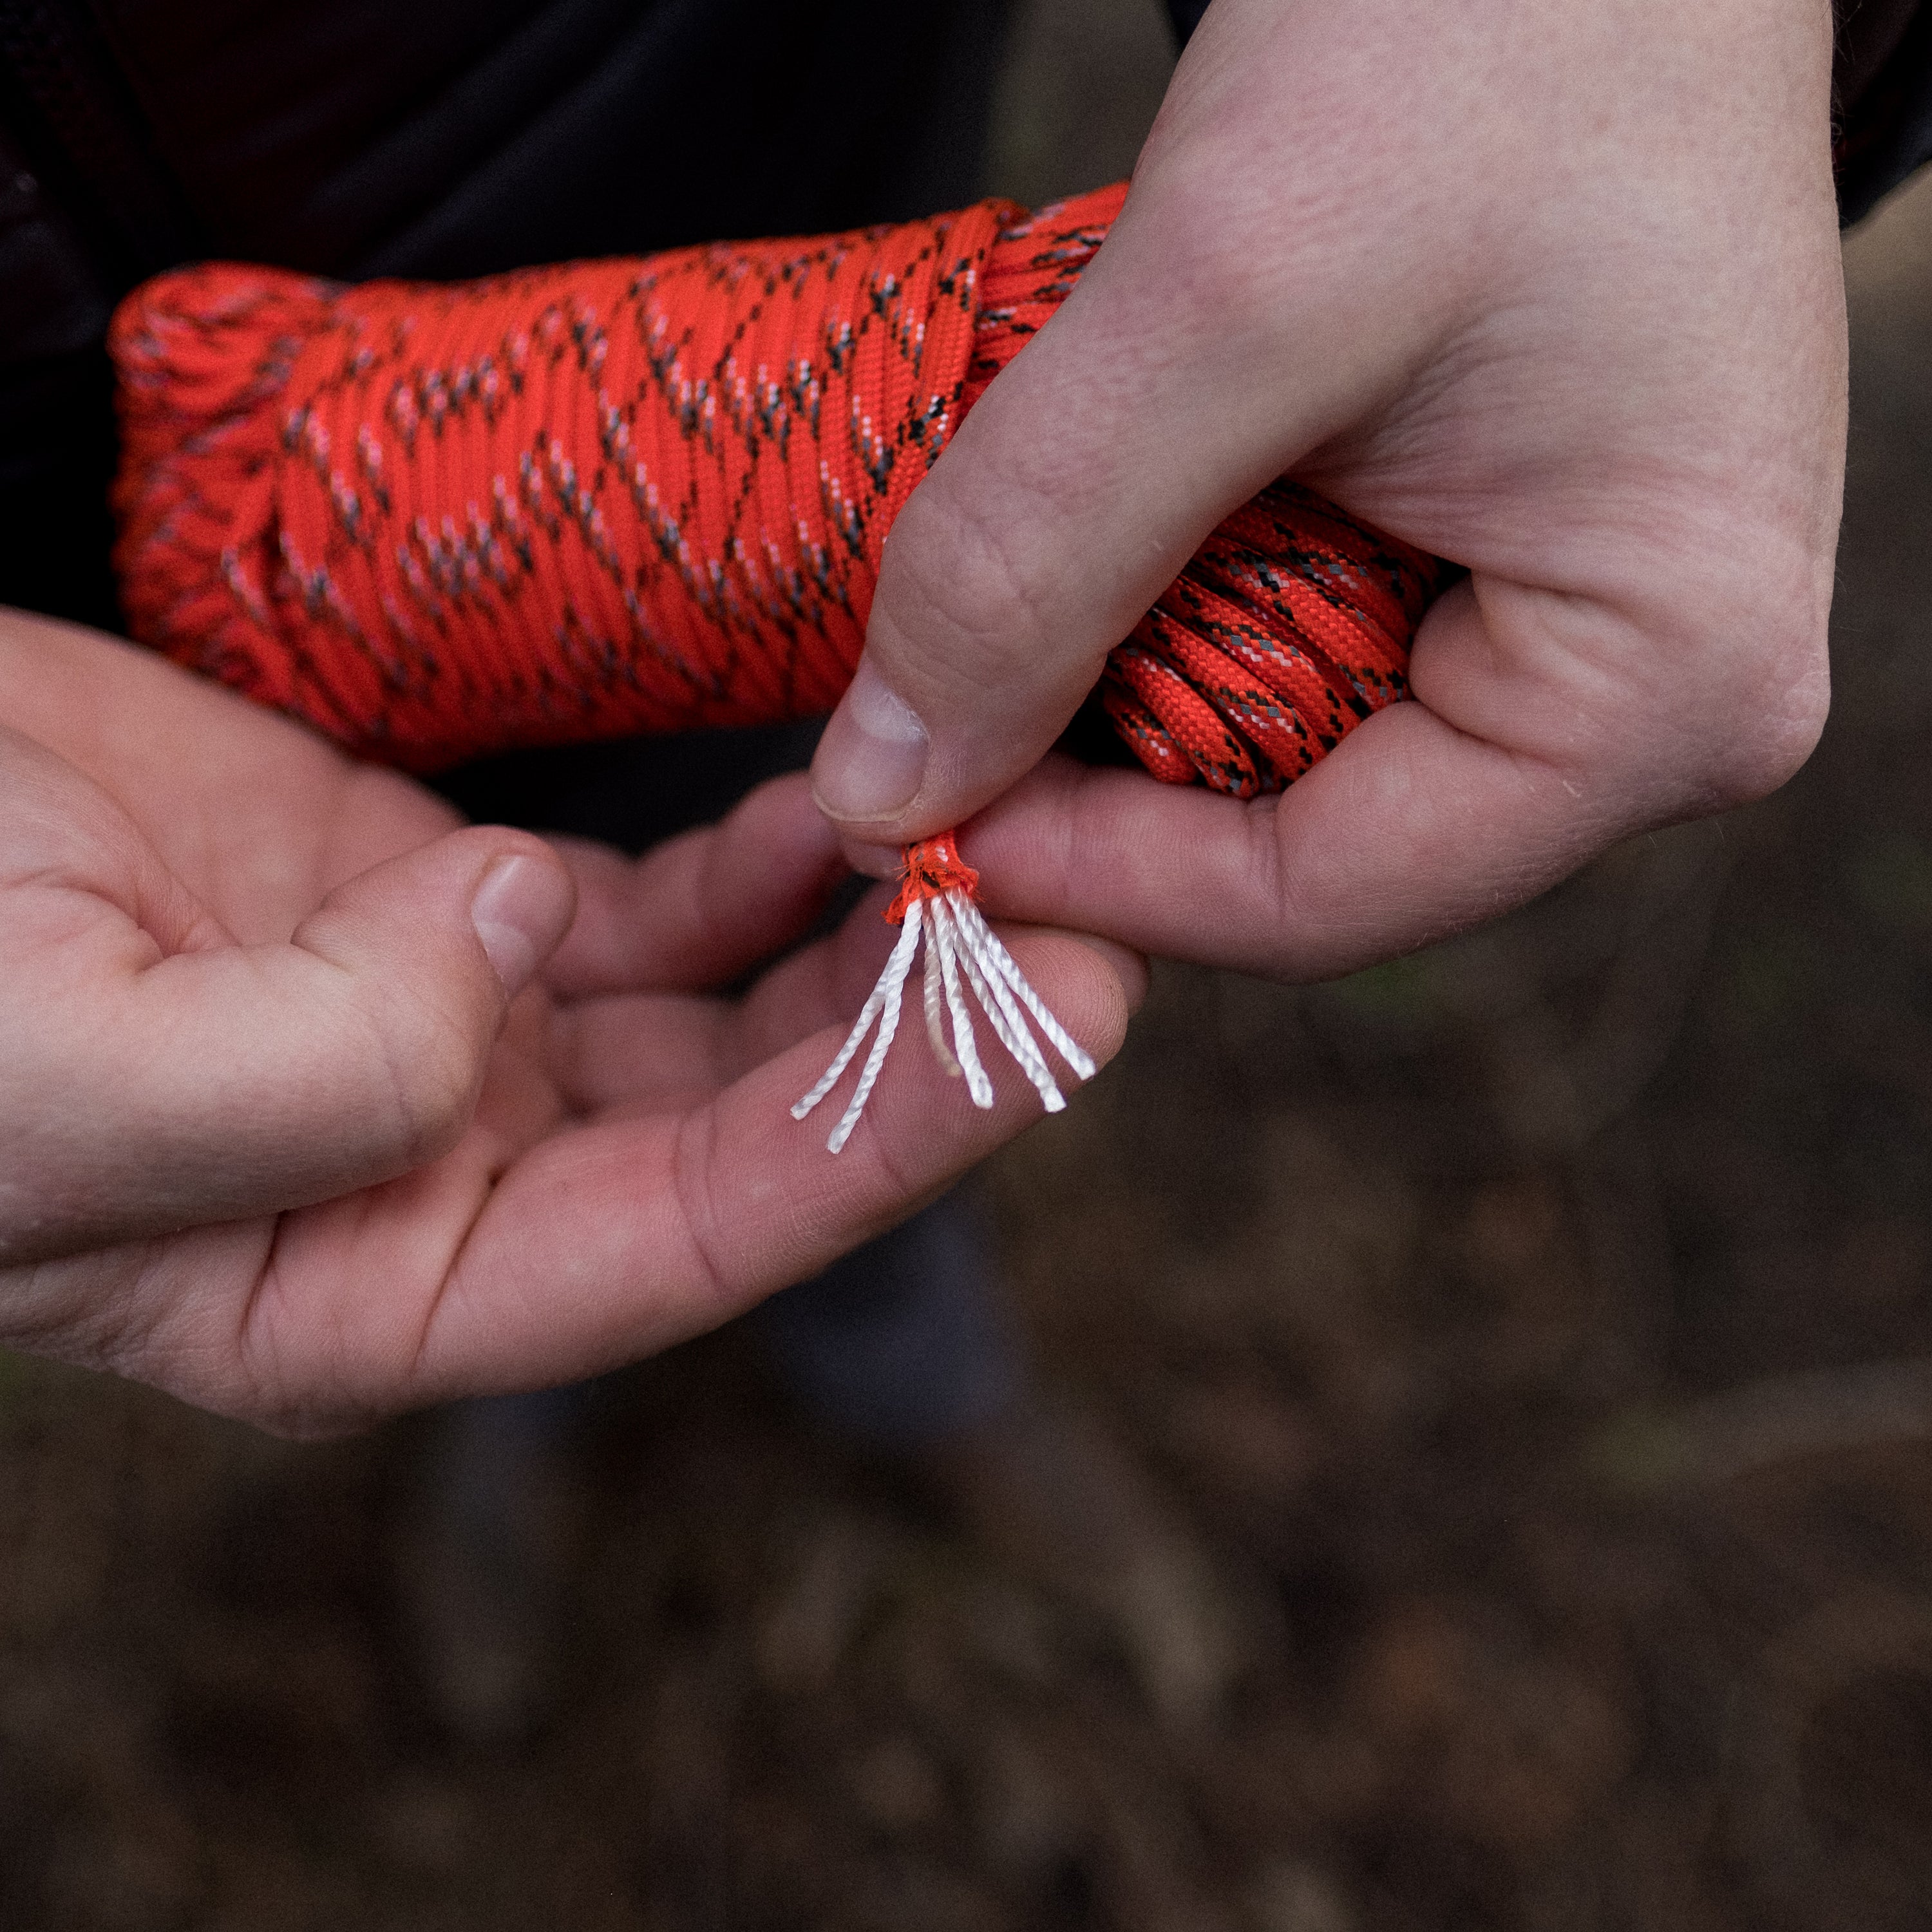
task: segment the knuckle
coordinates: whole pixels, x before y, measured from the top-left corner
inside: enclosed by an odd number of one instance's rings
[[[1824,620],[1822,614],[1815,619],[1790,619],[1761,628],[1752,652],[1754,665],[1738,681],[1736,697],[1716,738],[1711,776],[1719,803],[1728,807],[1755,802],[1783,786],[1805,764],[1819,742],[1829,711],[1830,684]]]
[[[405,1169],[420,1166],[449,1151],[470,1122],[482,1082],[482,1062],[468,1028],[455,1016],[423,1001],[393,1003],[379,1029],[387,1088],[389,1136],[395,1162]]]
[[[991,515],[977,492],[934,490],[930,487],[912,497],[887,542],[879,604],[889,628],[885,640],[897,668],[913,653],[922,682],[960,681],[976,686],[1020,673],[1035,656],[1042,614],[1040,593],[1024,555],[1012,514]]]
[[[1264,188],[1232,187],[1227,168],[1169,164],[1144,183],[1138,171],[1135,185],[1146,252],[1138,298],[1151,310],[1148,353],[1163,362],[1207,345],[1243,344],[1253,349],[1284,345],[1289,334],[1283,318],[1295,312],[1298,299],[1316,281],[1348,287],[1387,269],[1375,246],[1375,226],[1362,220],[1363,179],[1320,172],[1297,181],[1269,180]]]

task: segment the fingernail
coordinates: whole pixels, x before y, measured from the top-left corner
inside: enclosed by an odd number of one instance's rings
[[[514,997],[533,976],[540,963],[559,940],[572,914],[568,880],[560,868],[521,854],[499,860],[486,874],[472,898],[470,911],[473,926],[508,999]]]
[[[920,789],[927,760],[929,739],[918,715],[893,692],[862,656],[851,685],[824,734],[812,768],[814,795],[822,811],[835,820],[864,821],[889,815],[909,803]]]
[[[903,846],[880,844],[848,838],[841,841],[842,855],[852,871],[879,880],[896,880],[904,870]]]

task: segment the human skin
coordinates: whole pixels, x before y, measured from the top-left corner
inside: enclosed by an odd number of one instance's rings
[[[1826,643],[1846,424],[1844,314],[1829,154],[1830,8],[1819,0],[1498,0],[1419,7],[1406,0],[1216,0],[1182,59],[1118,224],[1071,298],[968,417],[891,532],[859,676],[820,745],[814,783],[856,863],[879,871],[901,841],[959,824],[996,909],[1105,933],[1150,951],[1300,979],[1344,972],[1450,933],[1523,902],[1619,838],[1759,796],[1789,777],[1814,745],[1828,704]],[[1228,510],[1289,470],[1373,522],[1470,572],[1428,614],[1414,646],[1412,701],[1373,716],[1285,794],[1247,804],[1048,754],[1106,656]]]
[[[417,1403],[586,1376],[716,1324],[903,1218],[1038,1114],[1030,1087],[1015,1077],[983,1114],[920,1052],[901,1054],[839,1157],[787,1111],[829,1060],[891,942],[875,895],[832,938],[788,952],[736,999],[713,995],[800,938],[845,869],[800,777],[763,787],[720,826],[688,834],[634,863],[602,847],[470,826],[421,786],[347,759],[314,734],[134,648],[75,627],[0,610],[0,1342],[152,1382],[197,1404],[292,1435],[334,1433]],[[1140,961],[1118,946],[1036,932],[1008,935],[1034,982],[1099,1059],[1112,1054],[1144,982]]]

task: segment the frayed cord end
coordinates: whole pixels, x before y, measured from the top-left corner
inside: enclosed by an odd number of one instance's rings
[[[876,1023],[878,1030],[851,1099],[826,1142],[829,1152],[839,1152],[858,1124],[898,1027],[906,985],[924,938],[923,1009],[928,1034],[936,1058],[948,1075],[964,1078],[974,1105],[988,1109],[994,1102],[994,1087],[982,1062],[967,994],[969,989],[999,1042],[1030,1079],[1047,1112],[1060,1112],[1066,1104],[1034,1033],[1035,1028],[1078,1080],[1088,1079],[1096,1070],[1094,1063],[1046,1006],[985,919],[977,904],[978,874],[959,856],[956,836],[949,832],[906,848],[904,879],[886,916],[901,926],[900,938],[847,1039],[821,1079],[790,1110],[801,1121],[832,1090]]]

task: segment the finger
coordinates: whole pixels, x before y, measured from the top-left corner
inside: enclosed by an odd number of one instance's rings
[[[40,1041],[20,1045],[25,1091],[64,1088],[69,1104],[16,1114],[9,1174],[43,1209],[66,1251],[146,1232],[244,1217],[345,1193],[421,1166],[452,1144],[470,1118],[509,1000],[530,979],[568,922],[574,894],[568,874],[541,840],[500,828],[456,832],[367,872],[330,894],[285,944],[244,946],[218,941],[140,959],[104,924],[93,956],[40,1016]]]
[[[607,994],[579,1003],[555,1016],[548,1065],[564,1105],[574,1114],[586,1115],[618,1108],[647,1109],[698,1104],[726,1082],[730,1021],[730,1006],[716,998],[686,994]]]
[[[788,1108],[821,1070],[844,1030],[844,1016],[745,1075],[709,1106],[683,1118],[600,1124],[554,1137],[519,1162],[492,1194],[420,1340],[413,1399],[459,1390],[533,1386],[594,1373],[711,1328],[902,1220],[1040,1115],[1036,1099],[1022,1077],[1000,1081],[995,1108],[983,1113],[921,1052],[894,1056],[860,1128],[838,1156],[826,1154],[822,1130],[793,1121]],[[1064,934],[1020,934],[1013,950],[1026,974],[1082,1043],[1102,1062],[1118,1051],[1139,981],[1136,962]]]
[[[962,847],[997,890],[989,895],[997,910],[1021,919],[1054,915],[1159,956],[1302,981],[1334,976],[1432,941],[1522,903],[1562,877],[1614,832],[1594,839],[1558,773],[1461,736],[1418,705],[1381,713],[1280,798],[1250,805],[1202,791],[1156,785],[1133,774],[1052,758],[970,826]]]
[[[774,780],[750,794],[722,822],[675,837],[634,862],[605,847],[572,839],[555,842],[577,881],[579,907],[574,925],[545,971],[546,984],[564,997],[641,990],[697,990],[730,982],[782,949],[808,929],[845,872],[834,836],[812,802],[807,780],[794,774]]]
[[[641,1110],[694,1105],[806,1035],[829,1025],[848,1026],[877,980],[898,932],[880,916],[892,895],[883,890],[868,894],[832,938],[780,962],[764,975],[742,1000],[729,1002],[691,994],[614,995],[586,1000],[558,1012],[552,1024],[548,1070],[566,1106],[580,1114],[618,1108]],[[1144,986],[1145,963],[1130,950],[1097,940],[1136,1004]]]
[[[770,967],[740,1000],[679,993],[612,995],[582,1001],[560,1010],[553,1023],[553,1076],[566,1102],[578,1112],[698,1102],[822,1027],[850,1024],[878,978],[898,931],[883,917],[892,893],[877,889],[867,892],[833,934]]]
[[[1712,691],[1660,702],[1644,679],[1678,677],[1686,653],[1619,648],[1614,636],[1599,636],[1595,650],[1559,651],[1508,631],[1537,601],[1500,598],[1501,616],[1465,584],[1440,600],[1419,636],[1414,669],[1417,699],[1376,713],[1282,795],[1247,803],[1054,758],[967,827],[964,844],[998,912],[1093,928],[1154,953],[1300,980],[1334,976],[1438,939],[1525,902],[1616,838],[1762,796],[1791,776],[1816,742],[1828,692],[1822,644],[1762,664],[1745,646],[1737,663],[1717,667]]]
[[[1199,349],[1199,332],[1184,316],[1162,314],[1130,277],[1142,255],[1130,211],[1075,296],[992,386],[898,517],[886,541],[862,658],[819,745],[812,768],[815,796],[826,814],[848,836],[893,846],[957,824],[1037,762],[1095,684],[1108,652],[1129,634],[1221,517],[1266,480],[1229,467],[1214,438],[1189,434],[1179,388],[1163,381],[1139,342],[1162,342],[1162,364]]]
[[[547,1123],[527,1120],[494,1082],[474,1126],[448,1155],[382,1186],[275,1218],[232,1222],[8,1274],[15,1338],[67,1358],[139,1375],[202,1406],[294,1436],[332,1435],[419,1402],[572,1379],[638,1357],[720,1320],[910,1212],[1038,1112],[1023,1080],[1007,1079],[994,1114],[980,1114],[919,1054],[902,1054],[889,1067],[865,1126],[836,1160],[788,1111],[844,1030],[842,1010],[826,1027],[754,1069],[709,1108],[556,1132],[530,1151]],[[1110,1056],[1145,987],[1143,962],[1107,943],[1007,928],[1006,937],[1024,970],[1099,1060]],[[860,962],[856,952],[825,977],[816,1011],[854,992],[836,982]]]
[[[882,916],[891,894],[870,891],[831,937],[772,967],[740,1001],[684,993],[612,994],[580,1000],[560,1010],[552,1022],[551,1073],[565,1103],[577,1112],[697,1103],[731,1082],[752,1066],[792,1046],[801,1036],[842,1021],[848,1025],[877,977],[897,932]]]

